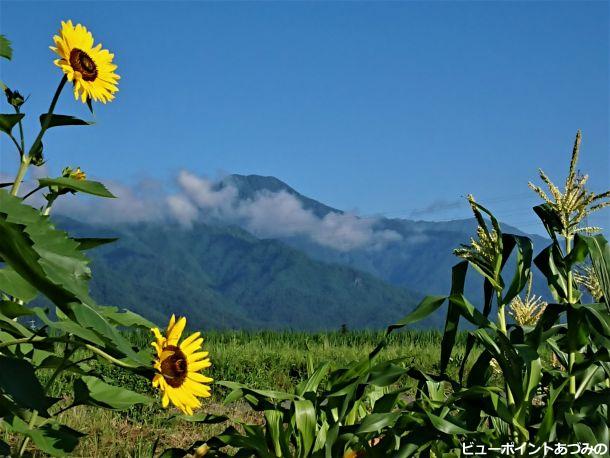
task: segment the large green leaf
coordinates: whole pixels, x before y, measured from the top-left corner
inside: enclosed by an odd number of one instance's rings
[[[150,362],[144,355],[135,352],[125,337],[104,318],[89,295],[88,281],[90,277],[90,271],[87,265],[89,261],[79,248],[79,243],[69,238],[65,232],[56,230],[46,217],[41,216],[36,210],[22,203],[21,199],[12,196],[0,189],[0,256],[23,278],[53,301],[63,313],[72,318],[81,326],[93,330],[103,338],[107,348],[116,349],[141,366],[148,366]]]
[[[65,232],[56,230],[47,218],[42,216],[33,208],[23,204],[20,199],[10,195],[5,190],[0,190],[0,255],[7,264],[24,279],[44,294],[62,309],[69,313],[68,304],[72,302],[93,302],[88,295],[88,281],[90,277],[90,271],[87,265],[89,261],[78,248],[78,243],[70,239]]]
[[[22,358],[16,358],[0,355],[0,391],[4,394],[9,396],[20,406],[41,412],[45,412],[51,403],[44,393],[44,391],[35,373],[34,368],[29,362]]]
[[[300,436],[302,456],[307,456],[315,441],[316,435],[316,412],[314,406],[310,400],[299,400],[294,402],[295,414],[295,420],[298,434]]]
[[[117,410],[125,410],[136,404],[144,404],[148,405],[152,402],[151,398],[124,388],[110,385],[106,383],[98,378],[91,376],[85,376],[74,380],[74,391],[75,395],[74,404],[92,405]]]
[[[10,134],[13,128],[25,115],[21,113],[19,114],[0,114],[0,131]]]
[[[526,285],[529,279],[533,254],[533,245],[531,240],[526,237],[510,234],[503,236],[506,238],[510,237],[514,242],[517,248],[517,255],[515,273],[508,289],[502,301],[503,304],[507,304],[521,292]]]
[[[5,58],[9,60],[12,59],[12,55],[13,51],[11,46],[11,42],[7,39],[5,35],[0,34],[0,57]]]
[[[9,267],[6,267],[0,270],[0,291],[23,301],[27,303],[34,299],[39,294],[36,288],[22,278],[19,274]]]
[[[45,126],[45,122],[48,122],[47,128],[50,128],[60,126],[83,125],[90,125],[95,123],[82,120],[69,115],[51,114],[42,114],[40,117],[41,126]]]
[[[101,182],[86,180],[78,180],[74,178],[64,177],[57,178],[43,178],[38,180],[40,186],[44,187],[47,186],[56,186],[74,191],[78,191],[97,196],[109,198],[113,198],[115,197]]]
[[[14,416],[10,424],[12,431],[30,437],[33,443],[43,452],[52,456],[64,457],[74,450],[83,434],[68,427],[54,422],[49,423],[37,428],[30,429],[26,423],[18,417]]]

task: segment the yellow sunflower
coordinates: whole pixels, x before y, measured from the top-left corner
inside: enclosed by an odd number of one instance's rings
[[[118,91],[117,83],[120,77],[114,72],[118,66],[112,63],[114,55],[102,47],[101,43],[94,47],[93,35],[81,24],[74,26],[71,21],[63,22],[59,34],[52,37],[56,46],[50,48],[62,58],[53,62],[62,69],[69,81],[73,82],[75,100],[80,98],[84,104],[89,99],[105,103],[114,99],[114,93]]]
[[[200,332],[196,332],[178,344],[186,324],[186,318],[177,319],[173,314],[163,337],[158,328],[151,329],[155,336],[155,340],[152,344],[158,354],[154,366],[158,373],[154,377],[152,383],[154,387],[158,387],[163,393],[162,403],[163,407],[167,407],[170,401],[183,412],[189,415],[193,415],[193,409],[202,406],[198,397],[210,397],[210,388],[207,384],[214,380],[198,372],[212,365],[208,357],[208,352],[200,351],[203,340],[200,336]]]

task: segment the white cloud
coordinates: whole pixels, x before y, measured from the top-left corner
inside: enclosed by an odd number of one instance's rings
[[[96,224],[177,221],[186,227],[191,227],[196,220],[219,221],[239,226],[261,238],[280,238],[303,237],[315,243],[341,251],[349,251],[355,249],[379,249],[390,243],[403,241],[403,237],[395,231],[377,228],[378,218],[360,217],[353,213],[331,212],[322,217],[307,209],[296,196],[284,190],[273,192],[266,190],[260,191],[247,198],[240,198],[239,189],[229,181],[216,181],[198,176],[188,171],[182,171],[176,176],[177,191],[169,195],[161,183],[146,179],[131,187],[113,181],[108,186],[118,199],[106,199],[92,198],[81,194],[62,198],[55,206],[55,211]]]
[[[284,190],[273,192],[265,190],[257,192],[252,198],[240,199],[238,189],[230,183],[225,183],[221,186],[217,183],[184,171],[178,175],[178,183],[185,196],[202,211],[202,215],[208,215],[243,227],[259,237],[272,238],[303,236],[321,245],[342,251],[347,251],[358,248],[379,248],[393,241],[401,240],[401,235],[393,231],[376,229],[377,218],[363,218],[347,213],[331,212],[320,218],[310,210],[303,207],[302,202],[294,195]],[[191,219],[183,221],[190,223]]]
[[[115,182],[105,182],[106,187],[117,197],[115,199],[94,197],[80,193],[75,195],[68,194],[60,198],[54,206],[54,211],[71,217],[92,223],[106,225],[120,223],[130,223],[160,221],[166,220],[168,216],[168,210],[165,200],[165,193],[158,183],[152,180],[144,180],[131,187]]]

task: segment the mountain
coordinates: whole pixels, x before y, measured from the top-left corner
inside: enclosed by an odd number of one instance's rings
[[[337,329],[344,323],[350,328],[382,328],[407,314],[425,294],[448,294],[450,286],[452,266],[458,261],[452,253],[454,248],[469,241],[476,228],[474,219],[439,222],[416,221],[394,218],[360,219],[307,197],[274,177],[231,175],[215,185],[217,191],[232,185],[230,206],[252,204],[266,196],[288,195],[297,200],[287,207],[307,221],[307,228],[345,217],[348,224],[364,224],[366,234],[392,234],[384,243],[357,245],[349,249],[325,243],[323,239],[312,238],[308,232],[282,231],[272,237],[256,236],[244,229],[239,220],[224,220],[219,216],[203,217],[190,226],[171,222],[116,223],[111,225],[91,225],[60,217],[60,226],[81,237],[118,237],[118,242],[91,250],[93,277],[92,294],[100,303],[129,308],[157,322],[164,322],[171,313],[188,315],[192,325],[199,328],[288,328],[310,330]],[[481,302],[482,282],[477,274],[468,277],[465,294],[476,304]],[[424,327],[440,327],[444,321],[444,309],[440,310],[420,324]],[[534,278],[534,291],[544,291],[545,281],[539,275]],[[531,236],[538,251],[549,243],[543,237]],[[503,224],[503,231],[524,234],[517,229]],[[271,218],[270,227],[286,223],[280,219]],[[264,200],[266,210],[280,201]],[[514,258],[507,263],[509,273],[514,265]]]
[[[305,254],[277,240],[260,240],[238,228],[197,224],[187,229],[178,225],[141,223],[104,228],[87,225],[63,218],[59,221],[62,228],[84,237],[96,236],[119,237],[118,241],[91,251],[93,277],[92,296],[101,303],[124,307],[140,313],[154,321],[164,322],[171,313],[183,314],[189,317],[190,323],[196,328],[288,328],[308,330],[337,329],[344,323],[350,328],[381,328],[405,315],[417,302],[420,295],[386,283],[372,275],[344,266],[313,260]],[[423,325],[434,326],[438,323],[429,321]]]
[[[477,224],[473,218],[459,220],[432,222],[393,218],[377,218],[374,225],[375,231],[392,231],[401,237],[383,246],[359,248],[347,251],[338,250],[316,243],[307,237],[295,236],[279,238],[284,242],[318,260],[345,265],[371,274],[393,285],[428,294],[445,294],[449,292],[451,280],[451,268],[458,260],[453,254],[453,249],[468,242],[475,233]],[[224,181],[225,186],[231,184],[237,187],[242,198],[254,199],[259,192],[287,192],[301,201],[303,208],[310,210],[320,218],[332,213],[343,213],[338,210],[306,197],[276,178],[253,175],[230,175]],[[548,245],[549,240],[537,235],[527,234],[512,226],[501,224],[502,232],[520,235],[526,235],[532,239],[536,253]],[[473,297],[479,297],[482,283],[476,274],[467,285],[466,293]],[[546,282],[542,276],[534,272],[534,291],[545,291]],[[514,258],[507,263],[507,272],[511,272],[514,265]]]

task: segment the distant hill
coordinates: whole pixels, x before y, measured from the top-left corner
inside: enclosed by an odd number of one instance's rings
[[[159,322],[164,321],[172,312],[188,315],[193,326],[204,328],[289,328],[309,330],[337,329],[344,323],[350,328],[380,328],[403,316],[415,306],[420,295],[389,284],[371,275],[348,267],[317,261],[279,241],[258,239],[238,228],[198,224],[188,229],[175,225],[146,224],[122,225],[110,229],[90,226],[62,218],[60,226],[82,236],[120,237],[118,242],[91,251],[93,273],[92,296],[102,303],[128,308]],[[434,326],[438,324],[429,320],[425,325]]]
[[[476,227],[473,219],[442,222],[433,222],[380,218],[374,220],[374,230],[391,231],[400,236],[381,246],[341,250],[317,243],[304,235],[266,239],[258,238],[242,229],[219,220],[196,222],[191,228],[167,221],[131,224],[117,224],[107,227],[89,225],[59,217],[60,226],[82,236],[119,237],[119,242],[90,251],[93,272],[92,295],[102,303],[129,308],[161,323],[173,312],[188,315],[193,326],[205,328],[290,328],[307,330],[337,329],[344,323],[350,328],[382,328],[407,314],[425,294],[445,294],[449,292],[452,266],[458,261],[451,251],[460,244],[468,242]],[[274,177],[231,175],[216,184],[217,188],[236,186],[240,200],[254,200],[262,193],[285,192],[297,198],[303,208],[322,218],[331,213],[344,213],[307,197]],[[475,304],[481,301],[481,280],[474,274],[467,284],[466,292]],[[421,323],[425,327],[440,327],[444,322],[444,309]],[[537,252],[548,244],[544,238],[532,235]],[[535,279],[535,290],[543,291],[544,280],[539,275]],[[517,229],[503,224],[503,231],[523,234]]]

